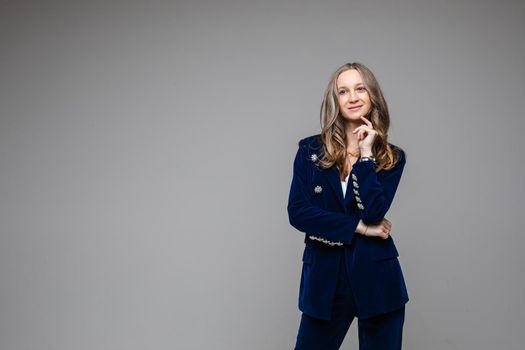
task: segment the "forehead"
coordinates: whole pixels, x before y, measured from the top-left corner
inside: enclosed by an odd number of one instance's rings
[[[337,79],[336,83],[338,88],[339,87],[343,87],[344,86],[349,87],[364,83],[360,73],[355,69],[350,69],[340,73],[340,74]]]

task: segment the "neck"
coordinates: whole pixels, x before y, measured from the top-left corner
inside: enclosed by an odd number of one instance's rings
[[[363,124],[359,122],[357,123],[352,121],[348,121],[345,123],[346,143],[346,147],[347,151],[350,151],[354,153],[359,149],[358,145],[357,134],[353,133],[352,131],[357,127]]]

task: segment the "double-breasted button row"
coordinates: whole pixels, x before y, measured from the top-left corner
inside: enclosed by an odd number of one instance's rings
[[[360,195],[358,190],[359,186],[358,182],[357,181],[358,179],[356,175],[352,173],[352,177],[353,181],[352,180],[353,187],[353,191],[355,195],[355,198],[357,202],[357,207],[362,210],[364,209],[364,206],[360,197],[358,196]]]
[[[329,245],[334,246],[341,246],[344,244],[341,242],[335,242],[324,239],[320,237],[310,235],[309,238],[313,240],[316,240]]]

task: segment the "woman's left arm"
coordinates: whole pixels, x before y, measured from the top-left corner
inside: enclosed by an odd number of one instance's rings
[[[357,202],[358,211],[360,219],[366,224],[372,224],[380,222],[384,217],[389,209],[400,181],[401,176],[406,162],[406,156],[402,150],[398,149],[400,153],[400,159],[392,169],[388,170],[383,170],[378,173],[375,170],[375,164],[371,161],[358,162],[354,164],[349,178],[352,182],[354,196]]]

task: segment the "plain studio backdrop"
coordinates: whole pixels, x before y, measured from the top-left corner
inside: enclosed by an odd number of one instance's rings
[[[276,1],[137,1],[71,1],[1,0],[0,15],[0,348],[5,350],[182,349],[292,349],[301,317],[297,305],[304,234],[289,226],[286,205],[298,139],[319,132],[319,106],[330,74],[343,63],[357,61],[369,65],[381,84],[391,112],[390,142],[405,148],[408,161],[389,217],[409,292],[403,342],[406,349],[442,350],[523,349],[525,338],[524,210],[525,90],[525,5],[520,1]],[[342,348],[357,349],[357,323],[355,319]]]

